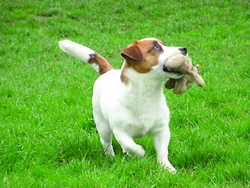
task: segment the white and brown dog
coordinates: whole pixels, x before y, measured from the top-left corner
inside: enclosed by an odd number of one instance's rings
[[[60,41],[59,45],[62,50],[68,54],[92,65],[101,75],[95,82],[92,101],[93,105],[93,112],[94,118],[99,135],[106,154],[111,156],[115,156],[112,145],[112,133],[124,151],[130,156],[143,157],[145,154],[143,147],[135,143],[133,138],[137,137],[141,137],[149,133],[153,133],[154,137],[154,144],[157,154],[157,159],[160,164],[171,172],[175,172],[175,168],[171,164],[168,159],[168,147],[170,139],[170,133],[169,126],[170,116],[169,109],[166,103],[162,85],[167,78],[173,78],[177,79],[183,76],[181,73],[169,70],[165,64],[170,56],[178,54],[187,54],[186,48],[174,47],[168,47],[164,46],[162,41],[154,38],[146,38],[134,42],[121,51],[121,56],[125,59],[121,70],[114,70],[112,66],[101,55],[90,49],[77,43],[67,40]]]

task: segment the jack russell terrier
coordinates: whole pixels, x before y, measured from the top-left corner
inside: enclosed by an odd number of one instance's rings
[[[144,136],[149,133],[153,133],[154,139],[154,144],[159,164],[171,172],[175,172],[175,169],[168,160],[168,147],[170,139],[170,132],[169,128],[170,114],[165,98],[162,85],[164,81],[169,78],[180,79],[183,75],[179,72],[167,68],[167,62],[169,57],[180,54],[187,55],[187,49],[184,47],[170,47],[164,46],[162,41],[154,38],[146,38],[134,42],[120,52],[124,60],[121,70],[116,70],[108,63],[106,59],[96,52],[89,48],[68,40],[59,41],[60,48],[68,54],[78,59],[91,65],[100,73],[100,77],[95,81],[92,100],[93,108],[93,114],[96,125],[105,153],[110,156],[115,156],[112,144],[112,134],[121,145],[123,152],[132,157],[143,157],[145,154],[143,147],[135,143],[134,138]]]

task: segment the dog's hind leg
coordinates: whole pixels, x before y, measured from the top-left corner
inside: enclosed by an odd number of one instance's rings
[[[100,136],[100,139],[104,149],[106,155],[111,156],[115,156],[112,144],[112,132],[110,128],[105,124],[103,123],[105,122],[101,122],[96,124],[97,130]]]
[[[112,141],[112,131],[107,120],[104,117],[101,111],[100,106],[100,102],[99,100],[100,98],[94,91],[92,100],[93,102],[93,114],[96,125],[96,127],[100,137],[100,140],[102,144],[106,155],[111,156],[115,156],[115,154],[113,150]]]

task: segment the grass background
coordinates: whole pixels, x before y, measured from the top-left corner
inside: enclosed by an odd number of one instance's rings
[[[212,0],[170,1],[140,0],[108,1],[96,0],[90,1],[82,0],[65,1],[55,0],[34,1],[28,0],[2,0],[0,4],[0,187],[238,187],[250,186],[250,144],[249,88],[250,84],[249,43],[249,0],[228,0],[222,1]],[[204,89],[194,87],[183,95],[175,95],[169,90],[165,90],[172,116],[171,125],[170,161],[179,170],[176,175],[170,174],[157,165],[151,136],[136,140],[148,151],[144,159],[131,159],[122,155],[118,143],[113,143],[118,157],[111,159],[104,156],[92,116],[91,99],[93,83],[98,76],[93,69],[68,56],[59,50],[57,42],[65,38],[73,40],[92,48],[106,57],[116,69],[121,67],[122,59],[118,53],[132,41],[146,37],[155,37],[161,39],[169,46],[187,46],[194,63],[201,63],[201,73],[207,83]]]

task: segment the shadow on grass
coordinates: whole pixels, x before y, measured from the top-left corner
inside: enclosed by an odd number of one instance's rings
[[[98,132],[97,134],[95,130],[90,132],[85,132],[85,134],[79,137],[69,141],[64,141],[58,148],[56,154],[53,159],[53,162],[58,166],[69,164],[73,161],[77,160],[80,161],[84,160],[85,161],[89,164],[93,165],[94,166],[101,166],[105,165],[109,166],[115,161],[114,158],[106,156],[104,153],[99,137]],[[113,143],[113,146],[116,154],[118,155],[122,154],[120,147],[117,143]]]
[[[108,168],[112,168],[118,164],[130,165],[134,163],[147,163],[147,161],[154,161],[154,165],[157,166],[157,159],[153,144],[150,137],[148,140],[144,138],[141,141],[135,140],[145,148],[146,152],[146,156],[142,159],[132,158],[124,154],[123,153],[121,148],[117,141],[113,137],[113,146],[116,157],[112,157],[106,156],[103,150],[99,137],[98,133],[93,129],[88,132],[86,130],[82,132],[82,136],[73,138],[71,140],[65,141],[60,145],[59,145],[56,153],[52,160],[54,164],[58,167],[60,167],[74,163],[76,161],[86,164],[93,169],[101,167]],[[145,168],[149,165],[145,164]],[[148,146],[149,143],[153,145]]]

